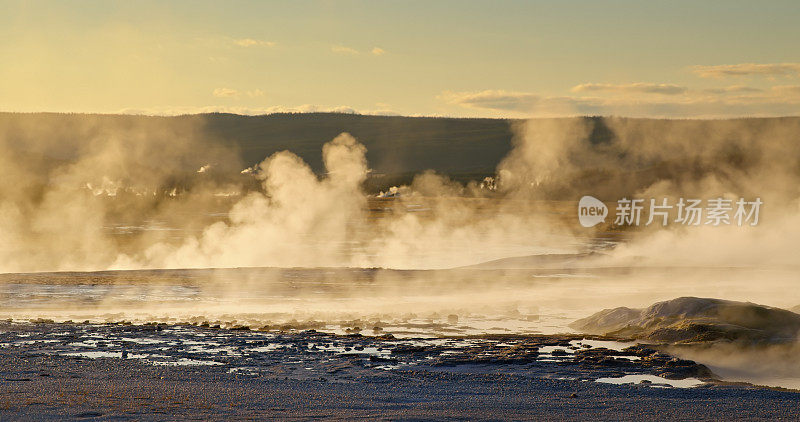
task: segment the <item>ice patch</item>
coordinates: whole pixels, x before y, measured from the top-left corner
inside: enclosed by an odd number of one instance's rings
[[[687,378],[680,380],[672,380],[654,375],[638,375],[627,375],[620,377],[597,378],[596,382],[620,385],[627,384],[642,384],[649,385],[653,387],[693,388],[706,384],[704,382],[696,378]]]

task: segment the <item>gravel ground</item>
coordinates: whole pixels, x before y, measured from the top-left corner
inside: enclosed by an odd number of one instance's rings
[[[415,419],[658,420],[739,419],[800,419],[800,393],[710,382],[696,388],[661,388],[651,385],[616,385],[593,382],[596,378],[628,374],[676,374],[673,367],[680,362],[642,348],[621,352],[600,347],[584,348],[574,345],[581,340],[565,337],[514,337],[402,341],[388,337],[337,336],[310,332],[289,334],[211,329],[197,327],[60,324],[0,324],[0,420],[81,419],[98,420],[121,419],[149,420],[174,419]],[[682,369],[702,373],[702,367],[685,364]],[[545,352],[560,344],[565,354]]]

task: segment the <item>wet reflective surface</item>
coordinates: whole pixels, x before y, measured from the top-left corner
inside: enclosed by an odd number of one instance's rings
[[[0,323],[0,353],[16,353],[78,359],[113,359],[139,362],[146,365],[217,367],[228,372],[253,376],[273,376],[277,368],[293,377],[306,378],[324,377],[345,370],[389,371],[419,369],[434,371],[495,371],[499,369],[529,376],[589,381],[630,375],[653,376],[657,373],[667,373],[673,378],[686,378],[688,374],[702,374],[702,368],[689,361],[681,362],[669,356],[628,343],[592,338],[561,336],[522,337],[518,336],[427,338],[396,338],[390,335],[371,337],[354,334],[343,336],[312,331],[292,332],[261,332],[243,329],[234,330],[175,325],[150,324],[141,326],[116,324]]]
[[[213,365],[237,359],[254,359],[296,349],[296,341],[280,336],[313,330],[319,335],[361,335],[368,339],[391,335],[389,343],[351,345],[349,351],[329,340],[304,348],[310,360],[345,354],[379,356],[401,345],[398,341],[450,341],[463,346],[443,349],[439,354],[426,354],[426,360],[375,362],[374,366],[386,369],[449,357],[451,361],[472,362],[477,352],[466,343],[494,344],[491,335],[528,336],[575,334],[569,323],[599,310],[616,306],[642,306],[690,292],[700,296],[748,297],[758,302],[787,307],[796,301],[794,270],[724,269],[672,269],[673,282],[664,282],[664,269],[567,267],[556,261],[556,268],[411,271],[368,269],[274,269],[162,270],[117,272],[0,274],[0,318],[22,323],[51,321],[69,327],[69,339],[58,338],[58,328],[44,337],[5,339],[2,347],[17,347],[33,340],[36,348],[68,342],[56,352],[85,358],[114,357],[132,359],[155,365]],[[578,344],[572,339],[565,344],[537,344],[536,362],[557,365],[580,358],[576,353],[591,346],[619,352],[634,342],[594,344],[589,338]],[[676,355],[708,365],[720,378],[796,388],[795,376],[784,377],[776,383],[758,382],[776,376],[735,371],[750,366],[745,359],[721,368],[713,356],[688,354]],[[121,327],[120,323],[143,327],[163,327],[159,333],[136,329],[124,335],[103,327]],[[644,359],[640,356],[610,352],[602,357],[632,364]],[[747,288],[754,277],[769,278],[772,283],[757,292]],[[227,369],[249,373],[248,365],[236,365]],[[776,375],[787,373],[781,368]]]

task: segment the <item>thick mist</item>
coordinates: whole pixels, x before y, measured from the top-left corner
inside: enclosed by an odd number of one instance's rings
[[[0,264],[6,318],[68,320],[203,323],[261,328],[324,329],[342,333],[368,329],[415,336],[492,333],[555,333],[569,330],[568,323],[608,307],[643,307],[681,295],[747,301],[787,309],[800,305],[796,256],[800,234],[800,119],[658,120],[615,118],[560,118],[513,122],[513,147],[492,176],[464,184],[432,171],[418,173],[408,185],[389,187],[379,196],[363,188],[374,177],[363,141],[343,132],[320,149],[324,170],[320,173],[292,151],[276,151],[255,166],[243,162],[235,144],[209,134],[202,119],[159,118],[144,121],[122,116],[111,121],[83,115],[55,128],[29,116],[4,117],[0,126]],[[612,225],[616,201],[623,198],[665,199],[762,199],[759,225],[685,226],[675,222],[674,211],[667,226],[619,227]],[[759,374],[741,373],[742,362],[761,349],[727,345],[676,350],[682,356],[719,362],[719,373],[732,379],[758,380]],[[594,196],[610,207],[606,223],[586,229],[577,222],[577,202],[584,195]],[[769,378],[798,372],[788,358],[797,348],[786,344],[767,348],[775,363],[754,369]],[[58,271],[145,270],[155,271],[33,275],[8,273]]]
[[[326,173],[316,175],[304,161],[289,151],[277,152],[246,173],[234,146],[206,134],[202,120],[159,118],[146,125],[121,117],[112,124],[87,115],[58,127],[46,126],[27,115],[5,117],[1,126],[0,207],[0,270],[7,272],[34,271],[263,266],[284,267],[323,267],[448,268],[515,256],[587,252],[600,239],[612,232],[627,240],[607,251],[607,265],[792,265],[800,206],[798,184],[800,120],[791,118],[684,121],[611,118],[536,119],[514,123],[513,149],[498,166],[495,178],[463,185],[431,172],[419,174],[410,185],[397,187],[395,198],[378,200],[361,189],[370,172],[363,145],[345,132],[326,144],[321,152]],[[611,206],[620,198],[698,198],[763,199],[761,221],[758,227],[662,226],[632,229],[603,226],[584,230],[575,220],[575,204],[582,195],[593,195]]]
[[[236,153],[201,134],[202,127],[189,122],[160,119],[144,122],[122,116],[112,119],[89,116],[62,120],[63,125],[46,125],[35,115],[11,115],[5,114],[0,125],[0,234],[3,246],[0,255],[0,270],[4,272],[68,270],[94,270],[107,268],[122,251],[150,242],[150,236],[163,237],[152,232],[142,236],[115,236],[113,226],[123,227],[154,219],[186,229],[194,223],[180,216],[190,207],[213,202],[213,193],[227,188],[196,171],[209,162],[229,170],[241,168]],[[180,201],[172,200],[179,195],[184,199]]]

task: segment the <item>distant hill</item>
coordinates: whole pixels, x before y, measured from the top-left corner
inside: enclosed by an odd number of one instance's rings
[[[13,160],[21,161],[47,184],[49,168],[68,162],[110,140],[123,140],[126,149],[134,151],[139,144],[158,148],[191,139],[191,145],[170,156],[176,185],[191,183],[198,168],[212,162],[215,171],[207,176],[238,181],[240,169],[256,164],[277,151],[289,150],[298,155],[318,173],[323,173],[321,146],[343,132],[349,132],[367,147],[367,158],[372,172],[365,188],[370,191],[410,182],[414,174],[430,169],[462,182],[493,175],[497,166],[512,148],[513,128],[520,120],[383,116],[371,116],[335,113],[281,114],[250,116],[219,113],[178,116],[105,115],[41,113],[0,113],[0,148],[13,153]],[[579,186],[628,186],[633,191],[656,181],[689,174],[698,176],[719,170],[719,163],[740,167],[758,164],[760,143],[782,141],[773,138],[773,133],[800,134],[800,117],[719,120],[615,119],[631,130],[627,144],[650,138],[656,143],[672,144],[682,148],[702,145],[703,157],[686,161],[681,148],[669,154],[629,160],[625,149],[602,117],[582,117],[593,122],[587,146],[604,159],[584,161],[578,175],[568,180],[569,186],[552,186],[552,194]],[[127,173],[140,174],[165,164],[147,160],[153,156],[142,153]],[[793,138],[785,149],[788,155],[795,154]],[[671,134],[688,140],[681,145]],[[726,133],[737,134],[729,143]]]
[[[431,169],[444,173],[461,172],[493,172],[496,166],[511,148],[512,132],[508,121],[497,119],[471,119],[383,116],[370,116],[350,114],[312,113],[308,114],[277,114],[262,116],[246,116],[226,114],[211,114],[198,116],[205,120],[209,133],[236,143],[241,149],[243,158],[254,163],[277,151],[287,149],[299,155],[316,171],[322,171],[321,146],[343,132],[348,132],[367,147],[367,157],[371,167],[375,172],[389,174],[421,171]]]
[[[492,174],[500,161],[511,149],[512,121],[500,119],[476,119],[378,116],[332,113],[284,114],[253,116],[227,114],[206,114],[179,116],[97,115],[42,113],[29,114],[14,113],[0,113],[0,135],[12,136],[11,144],[27,153],[42,153],[55,160],[69,160],[84,137],[113,136],[113,131],[138,130],[158,135],[166,126],[178,131],[182,128],[202,128],[199,134],[193,131],[188,136],[198,136],[235,148],[241,159],[241,165],[250,166],[278,151],[289,150],[303,158],[315,172],[323,172],[322,145],[343,132],[348,132],[367,147],[367,158],[374,177],[383,178],[385,183],[409,181],[412,175],[428,169],[462,180],[477,178]],[[41,138],[48,138],[44,147]]]

